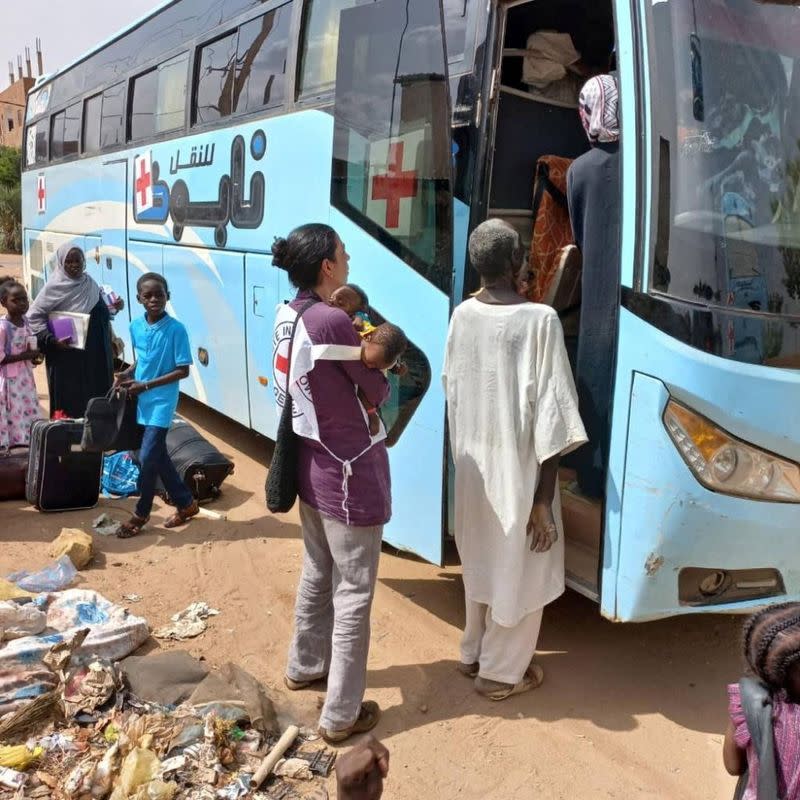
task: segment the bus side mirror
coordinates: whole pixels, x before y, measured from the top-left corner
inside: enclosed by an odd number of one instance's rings
[[[702,58],[700,44],[700,40],[697,34],[690,34],[690,56],[693,97],[693,116],[696,121],[704,121],[704,104],[703,85]]]

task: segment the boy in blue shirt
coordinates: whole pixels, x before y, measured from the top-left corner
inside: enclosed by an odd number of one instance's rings
[[[129,538],[138,534],[149,520],[155,493],[156,480],[159,476],[167,492],[178,510],[165,524],[165,528],[173,528],[185,523],[199,512],[198,504],[178,474],[169,456],[166,445],[166,436],[173,419],[179,398],[179,381],[188,377],[192,358],[188,335],[184,325],[166,313],[166,304],[170,297],[167,282],[159,273],[145,273],[137,281],[137,299],[145,308],[145,315],[132,321],[130,329],[136,360],[133,366],[117,376],[117,383],[138,399],[137,421],[145,428],[140,453],[140,495],[133,517],[121,526],[118,537]]]

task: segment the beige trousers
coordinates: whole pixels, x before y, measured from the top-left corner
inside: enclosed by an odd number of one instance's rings
[[[466,626],[461,642],[461,661],[466,664],[480,663],[479,676],[489,680],[515,685],[521,680],[535,653],[542,620],[543,609],[528,614],[514,628],[500,625],[492,619],[491,607],[466,599]]]

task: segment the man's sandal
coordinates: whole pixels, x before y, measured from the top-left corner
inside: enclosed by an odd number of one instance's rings
[[[298,681],[291,679],[288,675],[284,675],[284,685],[291,691],[300,691],[311,687],[316,684],[323,682],[327,679],[327,675],[324,675],[318,678],[312,680]]]
[[[343,742],[353,735],[370,731],[377,725],[381,715],[381,711],[377,703],[373,701],[365,701],[361,706],[359,715],[355,722],[348,728],[339,730],[331,730],[320,727],[318,732],[328,744],[339,744]]]
[[[459,662],[457,668],[461,674],[469,678],[476,678],[479,672],[479,662],[469,663]]]
[[[532,662],[520,681],[516,685],[504,684],[479,677],[475,681],[475,688],[478,693],[493,701],[502,701],[512,696],[517,695],[539,688],[544,680],[544,670],[538,663]]]
[[[164,527],[168,529],[174,528],[186,524],[190,519],[198,514],[200,509],[196,500],[191,505],[183,509],[179,509],[164,523]]]
[[[142,530],[151,517],[140,517],[136,515],[134,515],[126,522],[121,524],[116,537],[123,539],[131,538],[140,534]]]

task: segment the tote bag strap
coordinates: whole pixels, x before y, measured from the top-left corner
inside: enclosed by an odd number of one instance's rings
[[[288,363],[289,365],[287,374],[286,393],[288,403],[292,402],[290,390],[290,382],[293,347],[298,322],[306,311],[312,306],[321,301],[318,297],[312,297],[307,303],[302,306],[294,320],[292,328],[292,332],[289,343],[288,354]]]

